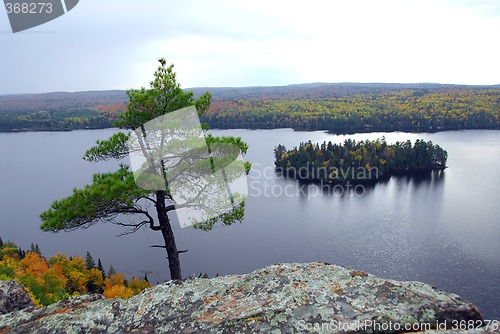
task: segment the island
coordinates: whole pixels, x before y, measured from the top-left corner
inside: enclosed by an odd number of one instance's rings
[[[409,140],[390,144],[383,137],[378,139],[357,141],[352,139],[347,139],[342,143],[324,142],[320,144],[314,144],[310,141],[301,143],[289,151],[284,145],[279,145],[274,149],[276,170],[283,175],[303,180],[327,182],[332,183],[342,183],[351,182],[355,183],[372,182],[378,179],[402,173],[411,173],[445,169],[448,156],[447,151],[429,141],[418,139],[413,143]]]

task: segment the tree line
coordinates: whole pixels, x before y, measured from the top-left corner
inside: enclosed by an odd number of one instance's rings
[[[447,151],[429,141],[418,139],[413,143],[409,140],[389,145],[383,137],[376,140],[357,141],[350,139],[346,139],[343,144],[324,142],[320,145],[314,144],[310,141],[301,143],[289,151],[284,145],[279,145],[274,149],[276,166],[279,171],[297,178],[311,180],[323,180],[333,182],[358,181],[368,181],[398,173],[404,173],[446,168],[446,164],[448,156]]]
[[[128,298],[151,286],[146,275],[142,278],[138,279],[134,277],[129,282],[122,273],[117,273],[112,265],[106,273],[99,258],[96,264],[89,251],[85,256],[68,257],[62,254],[58,254],[48,259],[43,256],[37,244],[32,244],[30,250],[23,250],[11,241],[3,242],[0,237],[0,280],[15,280],[24,286],[37,306],[45,306],[66,298],[91,293],[100,293],[109,298]]]
[[[116,114],[103,112],[97,109],[85,108],[74,108],[66,110],[48,110],[32,111],[12,113],[0,113],[0,132],[21,131],[64,131],[82,129],[95,129],[108,128],[112,127],[117,118]]]
[[[362,94],[350,96],[326,98],[284,99],[251,99],[227,101],[214,101],[211,108],[201,119],[213,128],[252,128],[269,129],[290,127],[296,130],[326,130],[336,133],[387,131],[427,132],[460,129],[500,129],[500,89],[471,89],[440,91],[430,91],[423,89],[415,89],[391,91],[377,94]]]
[[[358,86],[354,85],[309,85],[293,87],[271,87],[232,89],[215,89],[217,98],[201,119],[213,128],[252,128],[269,129],[289,127],[298,130],[326,130],[337,133],[384,131],[400,131],[423,132],[460,129],[500,129],[500,89],[493,86],[485,87],[466,86],[414,85],[364,85]],[[104,92],[58,93],[21,96],[0,96],[0,131],[48,131],[105,128],[112,127],[118,113],[125,110],[126,93],[118,91],[112,94]]]

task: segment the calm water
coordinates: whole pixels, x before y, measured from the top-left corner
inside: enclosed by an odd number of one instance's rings
[[[463,131],[425,134],[386,133],[337,136],[319,132],[297,132],[282,130],[238,130],[212,131],[218,135],[235,135],[243,137],[251,146],[245,160],[255,163],[250,176],[245,221],[241,224],[205,232],[174,226],[179,249],[189,249],[188,253],[181,255],[184,275],[206,272],[210,275],[244,273],[273,263],[319,261],[338,264],[366,271],[382,277],[403,280],[419,280],[461,295],[477,304],[487,318],[500,318],[499,285],[500,281],[500,207],[497,196],[500,185],[500,131]],[[60,252],[70,255],[84,255],[87,250],[107,268],[111,265],[130,276],[143,276],[145,271],[153,282],[169,279],[164,251],[148,246],[161,243],[161,235],[145,229],[128,236],[114,237],[121,232],[118,226],[99,224],[88,229],[64,233],[46,233],[39,230],[39,213],[47,209],[52,201],[71,194],[72,188],[91,182],[91,173],[115,170],[117,163],[94,164],[83,161],[80,156],[97,140],[109,137],[116,130],[98,130],[61,133],[0,133],[0,236],[26,249],[32,243],[38,243],[43,253],[48,257]],[[309,139],[315,142],[329,141],[340,142],[347,137],[375,139],[383,135],[390,141],[423,138],[437,143],[449,151],[448,169],[441,175],[393,178],[366,189],[362,196],[350,193],[329,195],[314,186],[302,185],[293,180],[278,178],[273,171],[273,147],[279,143],[291,147]]]

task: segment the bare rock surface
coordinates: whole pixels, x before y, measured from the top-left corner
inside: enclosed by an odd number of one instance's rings
[[[404,282],[382,279],[363,272],[323,263],[293,264],[272,265],[245,275],[223,276],[211,279],[189,279],[182,281],[172,281],[155,286],[127,300],[105,298],[99,295],[82,296],[59,302],[41,309],[28,308],[11,312],[0,316],[0,333],[219,333],[397,333],[415,331],[430,333],[460,333],[451,331],[452,321],[468,321],[479,326],[483,319],[477,307],[457,295],[446,292],[420,282]],[[500,333],[500,331],[477,329],[461,333]],[[436,327],[444,324],[448,325],[448,331],[430,331]]]
[[[14,281],[10,280],[11,281],[0,281],[0,314],[4,314],[12,312],[18,310],[29,308],[34,308],[35,306],[30,297],[28,293],[23,287],[23,286]]]

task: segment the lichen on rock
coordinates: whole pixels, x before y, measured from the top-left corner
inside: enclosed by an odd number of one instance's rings
[[[99,295],[84,296],[60,302],[38,310],[23,310],[0,316],[0,332],[13,333],[267,333],[341,333],[381,333],[402,332],[402,330],[389,330],[385,327],[368,327],[367,323],[394,328],[416,328],[420,324],[426,324],[434,329],[437,325],[455,320],[474,321],[480,324],[482,317],[477,307],[455,294],[448,293],[421,282],[404,282],[382,279],[366,273],[323,263],[291,264],[272,265],[245,275],[222,276],[211,279],[189,279],[182,281],[172,281],[150,288],[127,300],[115,299],[106,299]],[[483,330],[469,333],[488,333]]]
[[[12,312],[18,310],[29,308],[35,308],[35,305],[32,301],[27,291],[22,286],[14,281],[10,280],[8,281],[0,281],[0,314],[4,314]]]

